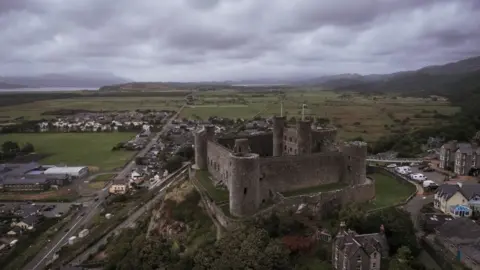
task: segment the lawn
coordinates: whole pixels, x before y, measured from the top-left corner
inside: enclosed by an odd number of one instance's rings
[[[96,176],[88,185],[89,187],[93,189],[103,189],[105,186],[106,182],[110,181],[116,174],[104,174]]]
[[[112,147],[119,142],[126,141],[133,137],[135,133],[49,133],[35,134],[12,134],[0,135],[0,144],[6,141],[15,141],[21,145],[28,142],[32,143],[36,152],[47,156],[40,161],[40,163],[52,165],[65,164],[71,166],[86,166],[95,167],[102,171],[109,171],[122,166],[134,155],[134,152],[124,151],[111,151]]]
[[[206,171],[197,171],[196,174],[196,178],[201,185],[206,191],[211,198],[212,199],[217,203],[227,201],[229,200],[229,194],[227,190],[216,188],[213,184],[212,180],[210,178],[210,174]]]
[[[314,194],[314,193],[325,192],[343,188],[347,186],[346,184],[342,183],[333,183],[329,184],[322,185],[306,188],[289,191],[281,193],[283,196],[288,197],[303,195]]]
[[[369,204],[368,208],[371,209],[385,207],[395,205],[403,202],[411,195],[417,190],[413,185],[407,183],[403,184],[399,183],[396,179],[384,173],[376,173],[368,176],[375,180],[375,190],[376,194],[375,199],[373,202]]]

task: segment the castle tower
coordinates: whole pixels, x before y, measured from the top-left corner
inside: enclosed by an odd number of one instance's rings
[[[361,184],[365,183],[366,179],[366,171],[367,145],[365,142],[356,141],[354,142],[348,142],[341,146],[341,150],[343,154],[345,162],[345,165],[343,177],[343,182],[351,184]]]
[[[311,152],[312,148],[312,141],[311,122],[309,121],[298,120],[296,124],[297,136],[297,145],[298,153],[299,155],[312,153]]]
[[[205,125],[205,127],[203,128],[205,128],[207,140],[213,140],[215,135],[215,126],[213,125]]]
[[[283,142],[284,130],[286,121],[286,117],[282,117],[274,116],[273,119],[273,156],[282,156],[283,152]]]
[[[259,185],[260,173],[259,155],[252,153],[230,153],[231,167],[231,179],[229,191],[230,209],[231,214],[238,217],[243,217],[251,215],[257,212],[260,206],[260,189]]]
[[[194,167],[199,170],[206,170],[208,165],[207,158],[207,134],[205,128],[202,128],[202,129],[194,131],[194,139],[195,159],[195,163]]]
[[[235,140],[234,151],[236,153],[241,153],[243,154],[250,153],[250,147],[249,142],[247,138],[241,138]]]

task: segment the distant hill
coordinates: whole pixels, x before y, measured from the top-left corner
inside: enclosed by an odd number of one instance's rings
[[[115,75],[107,73],[70,73],[66,74],[48,74],[37,76],[7,76],[0,79],[7,84],[20,85],[23,87],[15,87],[20,88],[59,87],[97,88],[106,85],[125,83],[129,81],[129,80],[115,76]]]
[[[8,83],[1,81],[0,82],[0,89],[14,89],[23,88],[27,87],[25,85],[15,84]],[[1,77],[0,79],[2,79]]]
[[[379,75],[375,75],[375,79],[372,79],[372,75],[362,76],[353,80],[328,81],[321,84],[335,90],[342,91],[371,92],[394,92],[423,95],[425,93],[441,94],[451,90],[454,91],[453,86],[461,84],[467,77],[470,82],[476,80],[480,81],[480,57],[476,57],[442,65],[425,67],[421,69],[414,71],[401,72],[392,74]]]

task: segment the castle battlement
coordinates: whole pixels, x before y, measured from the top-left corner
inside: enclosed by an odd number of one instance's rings
[[[294,127],[286,127],[285,117],[273,117],[273,132],[240,138],[215,138],[214,126],[207,126],[194,132],[195,142],[195,167],[200,170],[207,170],[216,182],[222,183],[229,190],[229,208],[232,215],[239,217],[249,216],[255,214],[263,203],[270,200],[277,192],[284,192],[314,187],[327,184],[340,183],[347,185],[358,185],[366,182],[366,167],[367,145],[363,142],[353,142],[343,143],[335,148],[333,144],[337,131],[333,129],[312,129],[309,121],[298,121]]]

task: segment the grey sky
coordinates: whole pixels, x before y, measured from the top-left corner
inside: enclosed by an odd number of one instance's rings
[[[214,80],[315,75],[342,73],[383,73],[416,68],[480,55],[480,1],[476,0],[247,0],[85,0],[78,1],[60,0],[0,0],[0,75],[32,74],[75,71],[96,71],[109,72],[136,80],[162,81]]]

